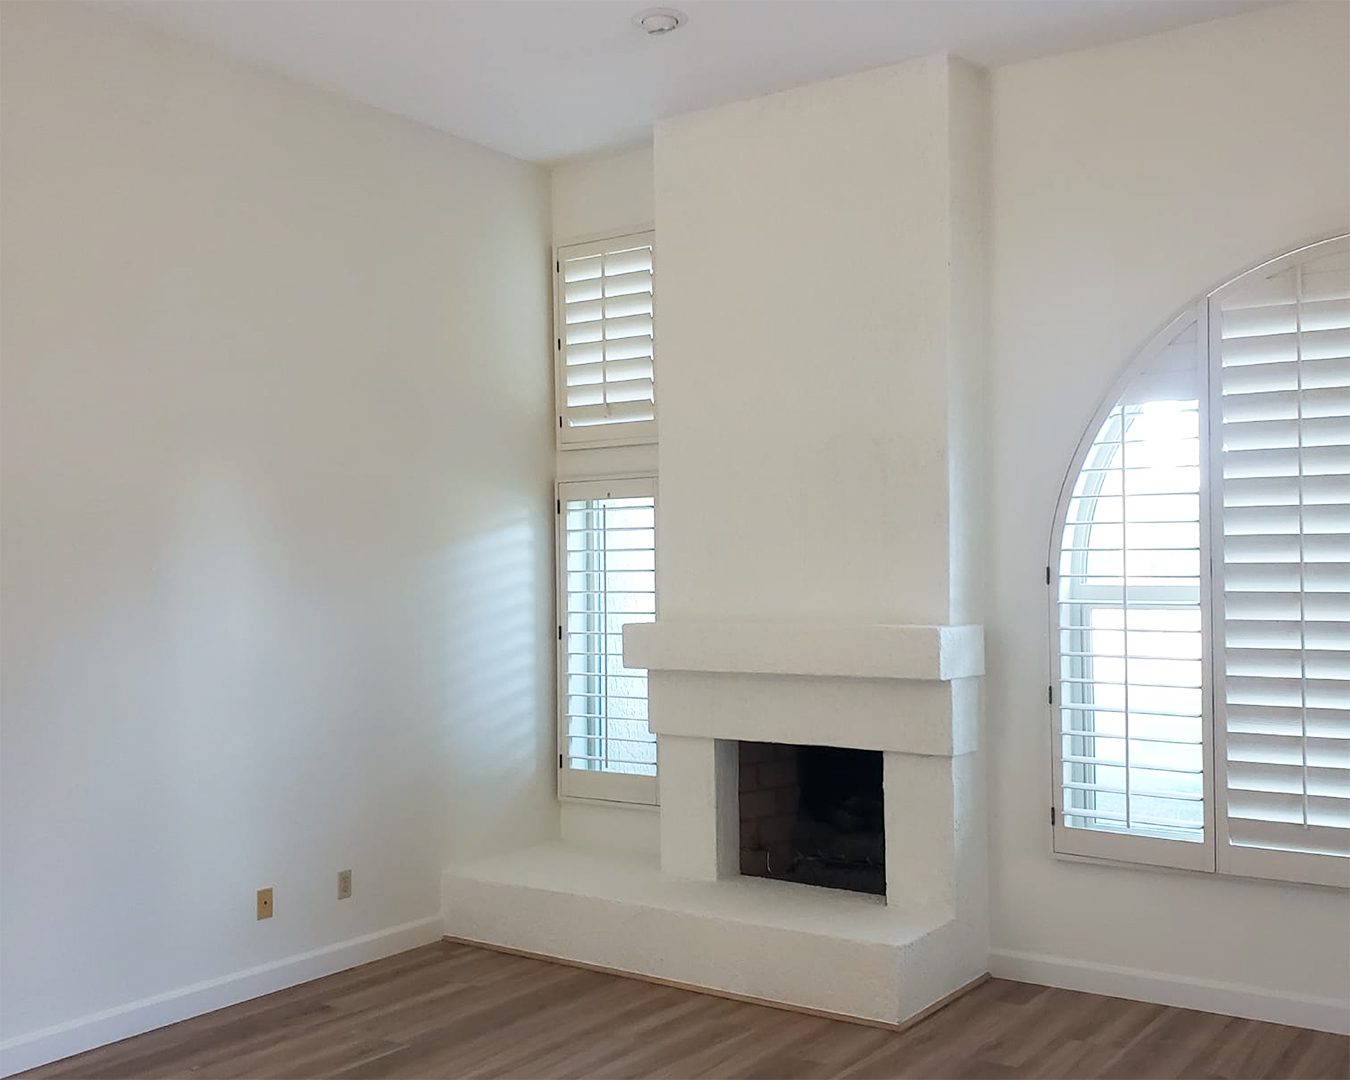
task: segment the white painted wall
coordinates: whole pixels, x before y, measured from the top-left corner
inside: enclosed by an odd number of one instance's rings
[[[1180,995],[1221,1010],[1264,997],[1316,997],[1325,1005],[1350,998],[1350,913],[1345,892],[1180,873],[1069,864],[1050,855],[1048,671],[1044,567],[1058,488],[1082,429],[1133,353],[1185,303],[1253,262],[1350,225],[1350,101],[1350,9],[1338,4],[1294,4],[1113,46],[1007,67],[994,73],[991,281],[993,301],[988,463],[991,602],[988,636],[994,970],[1129,992]],[[1187,989],[1186,980],[1251,988],[1254,994],[1218,995],[1212,986]],[[1101,966],[1135,969],[1165,982],[1101,971]]]
[[[544,170],[245,68],[80,5],[3,4],[3,723],[0,1041],[73,1023],[10,1055],[69,1051],[94,1032],[102,1039],[439,934],[439,873],[449,859],[557,835],[553,769],[548,194]],[[276,887],[276,917],[254,922],[254,889]],[[336,901],[336,871],[354,869],[355,898]],[[139,1002],[144,1006],[81,1028],[81,1017]],[[373,937],[287,966],[286,957]],[[234,983],[239,970],[281,962]]]
[[[979,79],[966,65],[932,57],[662,121],[656,130],[656,200],[663,292],[660,298],[662,539],[657,559],[662,619],[742,619],[940,624],[950,621],[955,576],[949,476],[954,464],[952,316],[968,309],[956,239],[979,204],[977,183],[953,200],[951,145],[979,126]]]
[[[638,231],[651,228],[654,217],[653,154],[651,144],[612,153],[578,158],[555,165],[550,171],[553,237],[556,243],[566,243],[599,235],[607,235],[628,230]]]

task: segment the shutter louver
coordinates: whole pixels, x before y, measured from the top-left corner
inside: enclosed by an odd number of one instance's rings
[[[610,445],[654,441],[654,252],[651,232],[558,249],[558,345],[557,386],[560,423],[559,438],[562,445]]]
[[[647,671],[623,665],[623,627],[629,623],[655,620],[655,501],[651,479],[560,484],[559,577],[561,630],[559,687],[564,794],[638,802],[655,802],[656,741],[647,723]]]
[[[1350,878],[1350,671],[1350,244],[1334,240],[1256,271],[1215,294],[1211,302],[1214,425],[1218,441],[1215,465],[1216,560],[1215,625],[1217,723],[1223,740],[1222,766],[1227,843],[1219,854],[1221,871],[1343,884]]]

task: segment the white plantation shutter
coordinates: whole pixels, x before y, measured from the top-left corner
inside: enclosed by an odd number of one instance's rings
[[[1063,515],[1053,627],[1059,658],[1055,751],[1056,849],[1068,854],[1126,858],[1193,869],[1212,869],[1213,849],[1207,831],[1208,712],[1204,696],[1203,594],[1201,491],[1200,334],[1194,313],[1159,339],[1084,451]]]
[[[615,445],[655,441],[654,345],[654,261],[653,234],[648,232],[558,248],[555,261],[556,333],[556,379],[560,446]]]
[[[651,478],[560,483],[558,503],[560,795],[654,804],[656,800],[656,741],[647,724],[647,672],[623,665],[622,628],[631,623],[655,620],[655,481]]]
[[[1053,815],[1056,852],[1350,888],[1350,236],[1298,249],[1248,272],[1212,293],[1168,328],[1138,357],[1077,455],[1062,494],[1047,582],[1051,589],[1054,730]]]
[[[1218,291],[1211,300],[1212,381],[1215,439],[1213,511],[1223,524],[1216,532],[1215,668],[1224,674],[1215,692],[1222,801],[1220,871],[1335,884],[1350,884],[1350,540],[1350,244],[1342,240],[1320,244],[1260,268]]]

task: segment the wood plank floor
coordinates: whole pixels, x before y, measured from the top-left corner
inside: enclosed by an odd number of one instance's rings
[[[24,1074],[42,1078],[261,1077],[699,1077],[800,1078],[810,1077],[1311,1078],[1350,1078],[1350,1039],[1294,1028],[992,979],[903,1033],[898,1033],[705,995],[443,941],[143,1035]]]

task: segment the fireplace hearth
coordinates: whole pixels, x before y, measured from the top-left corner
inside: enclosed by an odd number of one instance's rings
[[[832,747],[745,742],[739,743],[740,865],[741,874],[885,896],[885,851],[882,753],[877,751]]]

